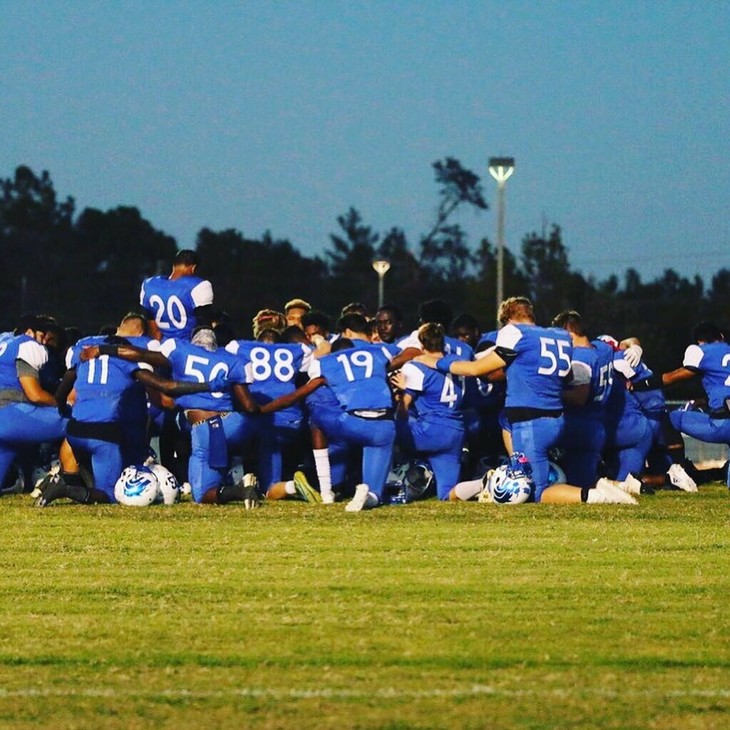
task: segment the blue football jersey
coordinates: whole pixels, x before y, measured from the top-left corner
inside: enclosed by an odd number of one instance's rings
[[[446,336],[444,339],[444,350],[445,354],[453,355],[463,360],[474,360],[474,352],[472,347],[467,343],[457,338]]]
[[[397,355],[402,351],[394,343],[370,342],[369,340],[357,339],[356,338],[351,340],[355,348],[379,348],[388,361],[392,360]]]
[[[607,424],[616,424],[622,419],[630,418],[635,414],[644,415],[641,405],[634,392],[629,389],[628,383],[635,371],[625,359],[623,350],[614,351],[613,361],[614,371],[613,381],[606,404]]]
[[[129,362],[120,358],[104,355],[82,362],[79,355],[84,347],[103,344],[109,342],[107,336],[92,336],[80,340],[67,352],[67,364],[76,370],[76,380],[75,384],[76,398],[73,408],[73,416],[75,420],[86,423],[108,423],[128,420],[127,416],[134,411],[135,404],[140,404],[140,398],[144,399],[144,390],[134,377],[134,373],[140,369],[152,370],[148,364]],[[143,419],[146,410],[137,408],[136,412]]]
[[[543,410],[562,410],[561,395],[565,381],[571,372],[571,363],[573,348],[569,334],[564,329],[552,328],[545,328],[534,325],[516,324],[508,324],[499,331],[496,344],[498,348],[504,348],[515,353],[514,359],[507,366],[507,386],[505,406],[509,408],[531,408]]]
[[[690,345],[684,353],[683,366],[697,372],[701,375],[702,384],[707,396],[710,408],[717,409],[724,407],[727,399],[730,398],[730,344],[723,341],[694,345]]]
[[[343,409],[347,411],[358,410],[368,410],[391,409],[393,405],[392,396],[387,377],[387,366],[389,361],[381,347],[375,343],[343,350],[326,355],[320,359],[313,359],[309,370],[310,378],[323,376]]]
[[[233,383],[248,384],[251,378],[240,358],[220,348],[212,352],[183,340],[171,339],[162,343],[161,351],[171,363],[172,378],[177,381],[197,382],[202,383],[209,382],[222,375]],[[184,409],[197,409],[221,412],[234,411],[233,393],[229,392],[207,392],[184,395],[176,398],[176,404]]]
[[[22,360],[38,371],[48,360],[48,353],[45,347],[28,335],[23,334],[0,341],[0,389],[17,390],[22,390],[17,374],[16,360]]]
[[[589,382],[589,394],[584,408],[599,414],[605,409],[613,379],[613,368],[614,350],[604,342],[598,341],[593,343],[591,347],[574,347],[572,355],[573,371],[584,376],[584,380],[576,380],[576,382]]]
[[[210,282],[195,276],[184,276],[174,280],[164,276],[154,276],[145,280],[142,285],[140,295],[140,304],[153,314],[156,323],[164,338],[172,337],[189,340],[197,323],[194,312],[197,307],[209,305],[213,303],[213,291]]]
[[[627,363],[623,366],[623,374],[631,383],[633,392],[644,413],[655,418],[655,419],[666,411],[666,399],[659,380],[654,384],[650,382],[654,375],[653,371],[642,361],[636,367],[632,367]]]
[[[462,415],[460,409],[463,397],[462,378],[449,374],[444,374],[419,362],[412,361],[405,363],[401,371],[405,379],[406,390],[414,397],[414,408],[419,418],[425,418],[429,420],[454,421],[462,421]]]
[[[251,380],[249,389],[255,401],[262,405],[296,390],[298,374],[307,372],[311,358],[312,348],[300,343],[264,343],[248,340],[233,340],[224,349],[241,359],[248,369]],[[274,414],[274,422],[285,421],[293,417],[300,418],[303,412],[303,405],[298,403]]]

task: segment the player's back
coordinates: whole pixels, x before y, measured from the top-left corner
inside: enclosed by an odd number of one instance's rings
[[[67,353],[67,365],[76,369],[76,381],[74,385],[76,397],[73,407],[73,416],[75,420],[86,423],[107,423],[120,421],[125,411],[125,402],[141,393],[140,386],[134,378],[134,372],[141,368],[150,369],[146,365],[127,361],[105,355],[85,361],[80,360],[80,353],[84,347],[109,343],[107,336],[94,336],[80,339]]]
[[[598,342],[589,347],[574,347],[572,355],[572,360],[581,364],[590,371],[589,392],[585,406],[565,410],[577,410],[591,415],[602,416],[608,400],[613,379],[613,361],[614,353],[610,346],[602,342]]]
[[[659,418],[666,410],[666,399],[662,388],[661,379],[655,375],[651,369],[642,360],[633,369],[634,375],[630,377],[631,388],[643,411],[646,415],[654,419]]]
[[[723,341],[718,341],[697,345],[690,345],[685,352],[684,366],[694,369],[700,373],[703,387],[708,397],[708,403],[711,409],[721,409],[726,408],[726,402],[730,397],[730,344]]]
[[[622,349],[614,352],[613,361],[613,380],[606,403],[605,411],[606,423],[614,427],[623,419],[633,418],[638,415],[644,415],[639,401],[633,391],[628,388],[627,384],[634,370],[626,360]]]
[[[195,308],[213,303],[212,287],[208,281],[193,275],[173,279],[163,276],[150,277],[143,282],[140,294],[140,304],[152,314],[158,327],[164,338],[173,337],[189,340],[197,322],[195,316]]]
[[[497,339],[497,348],[503,347],[516,353],[514,360],[507,366],[507,387],[505,407],[510,408],[525,408],[541,410],[562,410],[562,401],[561,396],[565,380],[571,371],[572,343],[567,331],[556,328],[545,328],[534,325],[508,324],[500,330]]]
[[[463,420],[460,408],[464,393],[462,383],[463,379],[457,376],[442,373],[422,363],[411,361],[403,365],[402,372],[406,380],[406,389],[416,397],[415,408],[419,418],[434,421],[459,421]]]
[[[252,379],[249,389],[259,403],[264,403],[294,391],[297,386],[296,380],[299,373],[307,371],[311,356],[311,350],[305,345],[298,343],[264,343],[248,340],[235,340],[226,345],[226,350],[240,358],[245,364],[249,364],[250,375]]]
[[[364,410],[392,409],[392,396],[387,378],[388,359],[380,347],[376,343],[365,346],[353,347],[328,354],[319,360],[319,368],[343,409],[347,411]]]
[[[250,378],[241,359],[222,348],[211,351],[183,340],[171,339],[162,343],[161,352],[171,363],[173,380],[204,383],[213,381],[217,376],[224,376],[233,383],[249,383]],[[222,392],[205,392],[180,396],[176,400],[176,404],[183,409],[195,409],[225,412],[234,410],[233,396],[229,390]]]

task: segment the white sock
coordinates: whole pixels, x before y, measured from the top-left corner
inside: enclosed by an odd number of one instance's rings
[[[596,483],[595,487],[588,491],[587,503],[595,504],[598,503],[613,503],[638,504],[634,497],[621,487],[618,482],[605,478],[601,478]]]
[[[474,498],[482,491],[483,485],[482,478],[474,480],[466,481],[457,483],[454,488],[454,493],[461,501],[467,501]]]
[[[586,504],[596,504],[607,503],[608,499],[607,495],[599,488],[594,488],[587,491],[587,495]]]
[[[328,493],[332,492],[332,485],[328,450],[326,449],[313,449],[313,455],[315,463],[315,469],[316,471],[321,493]]]

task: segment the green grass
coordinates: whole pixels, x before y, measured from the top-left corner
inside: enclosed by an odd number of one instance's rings
[[[664,493],[642,499],[639,507],[595,506],[562,507],[424,503],[352,515],[335,507],[311,507],[296,503],[269,504],[251,514],[236,506],[216,508],[187,504],[142,510],[64,505],[34,510],[27,496],[3,498],[0,504],[2,583],[0,595],[0,727],[5,728],[584,728],[725,728],[730,726],[730,545],[728,489],[714,485],[695,495]]]

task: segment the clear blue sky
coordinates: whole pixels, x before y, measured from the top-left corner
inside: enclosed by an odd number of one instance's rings
[[[49,170],[60,196],[74,195],[78,208],[135,205],[155,226],[176,237],[179,247],[192,247],[199,228],[235,228],[254,238],[269,230],[276,238],[287,238],[305,255],[323,254],[339,215],[353,205],[376,231],[402,226],[414,245],[431,224],[438,196],[430,163],[451,155],[481,176],[490,204],[496,188],[486,169],[490,155],[515,156],[517,168],[507,187],[507,245],[517,253],[522,236],[552,222],[561,225],[573,268],[601,278],[633,266],[649,279],[671,266],[684,275],[709,274],[730,265],[730,4],[725,0],[442,1],[349,3],[331,0],[214,2],[48,0],[36,3],[0,0],[0,137],[0,177],[9,177],[18,163]],[[483,234],[495,239],[495,210],[460,217],[474,247]]]

